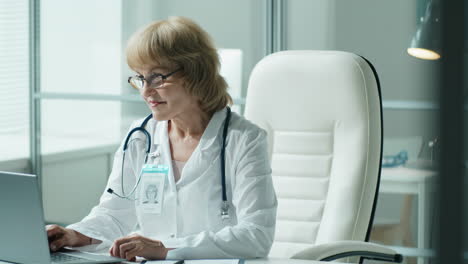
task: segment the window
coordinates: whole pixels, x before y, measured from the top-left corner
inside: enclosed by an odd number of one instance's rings
[[[0,3],[0,103],[0,143],[2,147],[2,151],[0,151],[0,169],[3,169],[1,161],[25,159],[29,156],[29,10],[28,5],[29,1],[25,0],[2,0]]]

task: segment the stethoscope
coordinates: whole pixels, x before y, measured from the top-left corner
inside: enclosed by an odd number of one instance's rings
[[[128,145],[132,135],[137,132],[141,132],[145,135],[146,139],[146,153],[144,163],[146,163],[150,154],[151,142],[151,137],[149,133],[145,128],[148,122],[152,118],[152,114],[149,114],[144,120],[140,126],[132,129],[128,134],[125,140],[123,147],[123,154],[121,166],[121,194],[116,193],[111,187],[107,191],[108,193],[113,194],[121,198],[135,201],[135,199],[131,197],[134,193],[140,183],[142,174],[140,174],[135,184],[130,193],[126,195],[124,189],[124,164],[126,152],[128,148]],[[228,127],[231,115],[231,110],[228,106],[224,125],[223,130],[223,135],[221,153],[221,175],[222,195],[221,218],[224,219],[229,219],[229,204],[227,200],[225,177],[225,150]]]

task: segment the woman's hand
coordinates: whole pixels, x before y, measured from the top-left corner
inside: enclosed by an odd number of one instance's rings
[[[137,256],[140,257],[151,260],[160,259],[165,259],[169,250],[165,248],[163,244],[159,241],[150,239],[136,234],[124,237],[115,240],[109,252],[112,256],[121,258],[126,259],[130,261],[135,261]]]
[[[69,229],[56,225],[47,225],[46,228],[49,243],[49,247],[51,251],[56,251],[66,246],[75,247],[83,246],[91,244],[92,239],[82,234],[71,229]]]

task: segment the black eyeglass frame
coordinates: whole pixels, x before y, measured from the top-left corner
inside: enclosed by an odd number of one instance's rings
[[[139,75],[129,76],[128,79],[128,83],[133,87],[139,90],[143,89],[144,85],[144,81],[145,81],[149,84],[151,84],[154,79],[160,77],[163,83],[168,77],[169,77],[175,73],[181,70],[182,70],[182,68],[178,68],[178,69],[165,75],[157,73],[153,74],[150,76],[145,78],[143,75]],[[140,88],[136,87],[131,81],[133,78],[137,78],[137,79],[142,81],[143,82],[143,86]],[[153,89],[158,89],[160,86],[158,87],[154,87],[155,88]],[[150,88],[154,88],[152,87],[150,87]]]

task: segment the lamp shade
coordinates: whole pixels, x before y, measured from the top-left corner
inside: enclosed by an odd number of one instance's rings
[[[441,57],[440,34],[440,11],[439,6],[437,1],[431,1],[427,4],[426,11],[424,16],[420,18],[421,22],[410,44],[410,46],[407,50],[408,54],[421,59],[430,60],[436,60]]]

